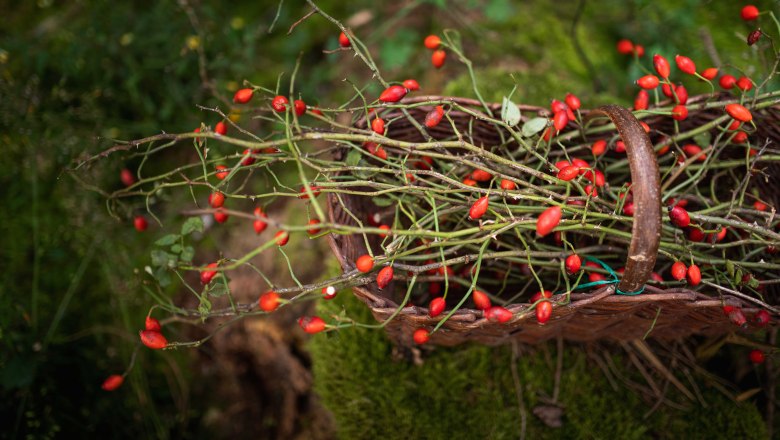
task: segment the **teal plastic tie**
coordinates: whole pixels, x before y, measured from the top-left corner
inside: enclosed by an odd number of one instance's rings
[[[597,263],[601,266],[608,272],[612,279],[592,282],[577,285],[572,288],[572,290],[584,289],[586,288],[605,285],[616,284],[620,282],[616,272],[604,262],[597,258],[589,256],[584,256],[586,260],[592,261]],[[616,288],[616,294],[621,295],[633,296],[641,294],[644,290],[646,286],[642,286],[639,290],[632,292],[625,292]]]

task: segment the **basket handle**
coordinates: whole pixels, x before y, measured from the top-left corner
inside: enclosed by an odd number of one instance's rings
[[[661,220],[660,174],[652,144],[645,130],[633,114],[625,108],[615,105],[604,105],[590,112],[587,119],[597,115],[605,115],[612,121],[625,144],[631,174],[634,209],[632,235],[623,277],[618,287],[619,291],[627,293],[641,291],[654,267],[660,242]]]

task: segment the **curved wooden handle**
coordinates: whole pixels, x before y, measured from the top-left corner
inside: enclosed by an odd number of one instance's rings
[[[632,234],[624,275],[618,289],[623,292],[636,292],[644,286],[654,267],[660,242],[661,222],[660,176],[656,156],[649,138],[643,127],[630,111],[617,105],[604,105],[592,111],[588,116],[602,114],[610,118],[615,125],[626,147],[632,181],[632,188],[634,207]]]

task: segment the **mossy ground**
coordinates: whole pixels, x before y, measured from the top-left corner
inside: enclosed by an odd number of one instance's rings
[[[314,360],[315,390],[335,417],[340,438],[437,438],[458,439],[493,438],[518,438],[521,432],[521,419],[516,391],[511,371],[512,351],[510,346],[494,347],[471,345],[426,351],[421,367],[409,362],[392,360],[392,345],[382,331],[351,329],[314,337],[309,345]],[[533,348],[524,347],[516,365],[522,388],[527,421],[526,438],[593,438],[616,439],[661,438],[766,438],[765,426],[755,405],[749,402],[738,404],[700,383],[707,407],[688,401],[689,410],[683,411],[662,405],[648,416],[651,407],[627,387],[613,388],[596,365],[588,360],[582,345],[566,346],[560,384],[559,404],[564,408],[563,427],[549,428],[530,412],[553,395],[555,370],[555,343]],[[372,318],[366,307],[348,292],[341,292],[336,300],[319,304],[319,312],[324,316],[346,312],[350,317],[363,322],[371,322]],[[639,383],[643,380],[620,354],[612,356],[622,374]],[[668,396],[679,402],[680,396],[671,391]]]

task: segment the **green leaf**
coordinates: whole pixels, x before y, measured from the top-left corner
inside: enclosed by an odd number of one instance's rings
[[[743,274],[741,269],[737,268],[734,278],[734,283],[735,285],[739,285],[741,282]]]
[[[529,120],[523,125],[522,132],[523,137],[530,137],[536,134],[542,130],[547,126],[548,122],[547,118],[538,117]]]
[[[200,298],[200,303],[198,309],[202,320],[205,320],[207,314],[211,311],[212,305],[210,301],[208,300],[207,295],[202,295]]]
[[[155,249],[151,251],[152,265],[157,266],[168,266],[171,259],[178,259],[175,255],[162,250]]]
[[[501,114],[501,117],[504,122],[510,126],[516,126],[520,121],[521,117],[521,113],[517,105],[510,100],[505,97],[503,99]]]
[[[193,247],[191,246],[184,246],[182,249],[180,256],[181,261],[190,263],[193,260],[195,251]]]
[[[176,234],[168,234],[157,240],[155,243],[158,246],[167,246],[171,245],[175,243],[180,239],[180,235]]]
[[[345,163],[349,166],[357,166],[362,156],[360,152],[357,150],[351,150],[347,155],[346,159]]]
[[[204,228],[203,222],[200,217],[191,217],[182,225],[181,234],[183,235],[187,235],[193,232],[203,232]]]
[[[214,297],[219,297],[223,296],[228,293],[227,285],[223,282],[217,282],[215,283],[211,283],[211,286],[208,292],[208,294]]]
[[[171,283],[171,277],[168,271],[165,266],[161,266],[157,268],[154,274],[154,277],[157,281],[161,287],[168,287]]]
[[[758,289],[760,286],[760,284],[757,278],[751,276],[748,282],[748,286],[754,289]]]
[[[379,207],[384,207],[391,206],[394,202],[392,199],[380,197],[376,197],[372,199],[374,204],[378,206]]]
[[[727,274],[731,277],[733,277],[735,272],[735,269],[734,264],[732,261],[728,260],[726,262],[726,266]]]
[[[711,141],[711,135],[709,131],[705,131],[693,137],[693,138],[697,145],[702,146],[700,147],[704,148],[710,145]]]
[[[182,245],[177,243],[170,247],[171,252],[179,254],[182,250]]]

